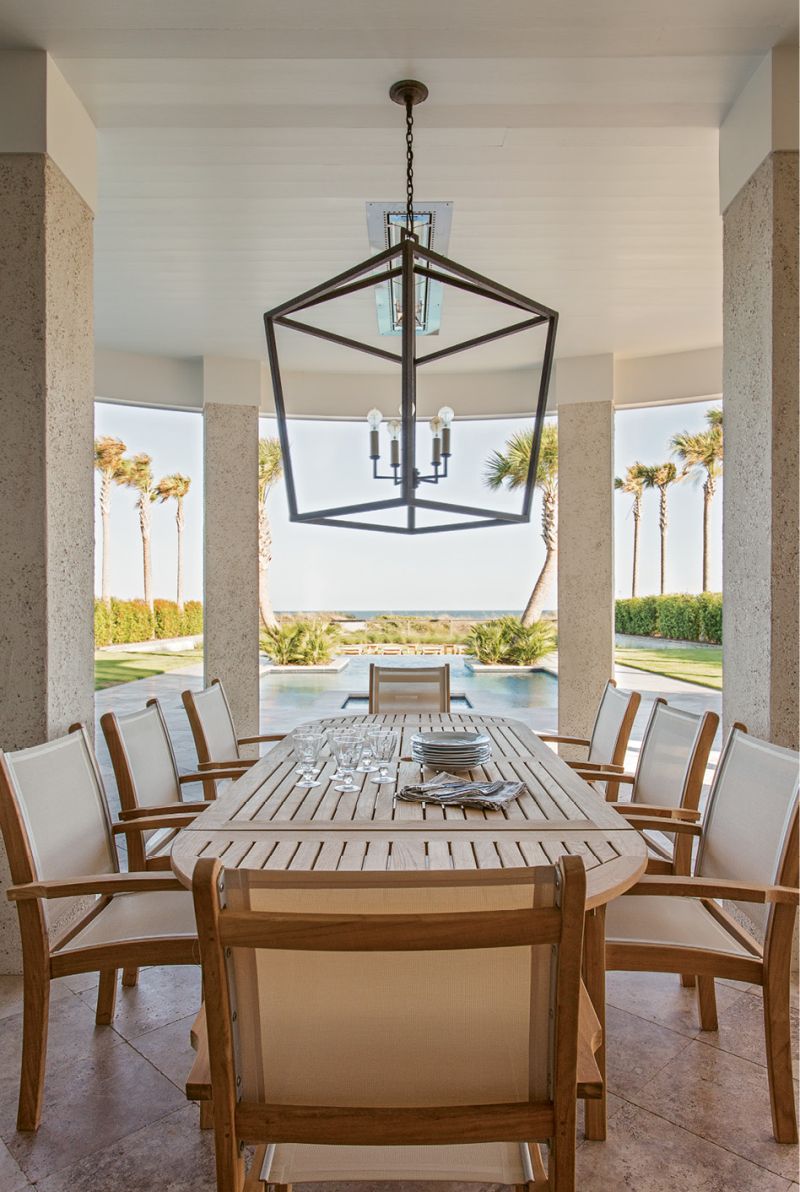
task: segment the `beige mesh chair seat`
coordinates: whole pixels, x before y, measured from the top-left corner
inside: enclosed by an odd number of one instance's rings
[[[198,814],[208,806],[208,801],[184,802],[184,786],[206,781],[204,773],[180,774],[167,725],[158,700],[152,698],[143,709],[121,715],[111,711],[104,714],[100,722],[109,752],[120,798],[121,811],[120,819],[134,824],[142,817],[155,818],[162,816]],[[178,828],[154,828],[128,837],[129,868],[133,870],[166,870],[170,868],[170,850]],[[243,769],[231,769],[218,777],[237,777]]]
[[[741,725],[731,731],[720,758],[712,786],[704,824],[671,822],[670,831],[700,840],[692,876],[645,875],[629,893],[608,905],[606,913],[606,965],[609,970],[642,970],[696,975],[701,1028],[717,1030],[714,979],[719,977],[762,984],[766,1044],[773,1128],[777,1142],[797,1142],[797,1129],[791,1059],[789,988],[792,946],[798,899],[798,753],[749,736]],[[763,945],[726,911],[723,902],[733,902],[763,937]],[[630,822],[656,831],[662,822],[656,817],[640,817]]]
[[[203,964],[208,1060],[198,1057],[186,1094],[201,1097],[209,1079],[197,1074],[210,1065],[219,1192],[238,1192],[246,1185],[240,1143],[258,1146],[247,1190],[316,1179],[351,1180],[431,1179],[524,1184],[540,1183],[555,1192],[574,1188],[575,1110],[579,1088],[578,1037],[597,1026],[579,979],[586,883],[582,859],[572,856],[551,867],[465,880],[449,875],[400,875],[404,884],[376,885],[374,875],[299,875],[291,887],[267,872],[223,871],[219,861],[201,860],[194,871],[194,892]],[[546,1174],[539,1142],[548,1145],[549,1170]],[[595,1096],[601,1087],[596,1067]]]
[[[189,721],[198,759],[198,770],[210,772],[225,769],[251,767],[257,759],[241,757],[240,747],[282,740],[286,734],[266,734],[244,737],[238,737],[229,703],[223,686],[219,679],[213,679],[208,687],[199,692],[184,691],[181,698]],[[215,774],[205,780],[206,799],[214,799],[217,793],[216,779],[223,775]]]
[[[450,666],[421,667],[384,666],[372,663],[370,667],[369,690],[369,713],[450,713]]]
[[[104,1026],[113,1019],[118,969],[135,973],[138,966],[198,963],[198,950],[191,895],[171,875],[155,873],[121,873],[113,837],[120,834],[136,840],[140,831],[160,827],[175,829],[192,821],[189,815],[142,817],[134,824],[111,824],[102,780],[85,728],[78,726],[66,736],[26,750],[0,754],[0,822],[14,884],[5,892],[17,905],[23,948],[23,1031],[18,1130],[36,1130],[41,1116],[45,1072],[50,980],[66,975],[94,971],[100,974],[95,1022]]]
[[[630,735],[640,702],[639,692],[621,692],[613,679],[607,682],[603,691],[590,738],[586,738],[554,734],[539,734],[541,740],[552,744],[586,748],[587,752],[585,760],[568,762],[572,767],[589,766],[618,771],[622,770]],[[617,798],[618,784],[611,781],[605,784],[598,779],[598,789],[610,799]]]
[[[655,817],[664,822],[658,833],[644,832],[648,845],[648,873],[688,873],[691,867],[692,839],[690,835],[670,835],[669,820],[695,821],[700,818],[698,808],[711,747],[720,719],[714,712],[696,714],[673,707],[660,698],[655,700],[642,741],[635,773],[627,775],[620,767],[618,783],[631,793],[628,800],[614,803],[615,807],[635,825],[639,817]],[[600,789],[610,767],[595,768],[587,764],[579,769],[580,775]]]

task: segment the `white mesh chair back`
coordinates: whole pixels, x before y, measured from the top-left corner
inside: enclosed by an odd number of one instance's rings
[[[269,1103],[383,1107],[499,1103],[549,1097],[553,1055],[553,970],[558,949],[547,944],[533,947],[385,952],[281,951],[233,947],[228,964],[228,979],[236,1015],[234,1044],[236,1073],[242,1098]],[[225,871],[226,909],[310,914],[413,915],[466,911],[507,911],[554,904],[554,869],[541,868],[536,883],[371,888],[367,886],[306,889],[280,887],[257,873]]]
[[[213,761],[231,761],[239,758],[239,750],[236,732],[229,706],[221,683],[216,681],[202,691],[190,693],[203,742],[198,737],[196,726],[192,724],[198,756],[200,762]]]
[[[445,713],[450,711],[449,665],[430,667],[407,667],[370,664],[370,713],[412,713],[416,712]]]
[[[609,682],[606,686],[599,706],[590,741],[587,760],[591,763],[600,764],[608,764],[615,760],[615,754],[631,700],[632,693],[619,691],[616,686]],[[622,764],[622,757],[618,764]]]
[[[682,804],[682,796],[689,778],[703,724],[703,716],[678,709],[658,700],[654,705],[642,742],[631,797],[633,802],[676,808]]]
[[[703,836],[695,870],[698,876],[769,885],[777,882],[784,849],[798,806],[800,755],[794,751],[766,742],[734,727],[720,757],[710,795]],[[741,909],[762,931],[766,924],[768,907],[743,902]]]
[[[144,709],[130,713],[115,716],[120,742],[127,758],[129,775],[133,788],[132,794],[136,807],[159,806],[179,801],[182,798],[177,765],[169,734],[158,706],[153,704]]]
[[[13,796],[21,816],[37,880],[62,880],[71,877],[117,872],[118,864],[112,839],[104,789],[88,739],[82,730],[37,746],[2,755],[9,775]],[[55,930],[67,924],[85,905],[85,898],[42,900],[48,927]]]

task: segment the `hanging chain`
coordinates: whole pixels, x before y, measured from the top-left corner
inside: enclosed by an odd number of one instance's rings
[[[414,223],[413,206],[413,107],[411,99],[406,98],[406,161],[407,165],[406,176],[406,221],[408,234],[412,236]]]

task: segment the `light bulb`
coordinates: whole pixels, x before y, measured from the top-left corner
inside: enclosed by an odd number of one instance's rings
[[[392,419],[387,423],[387,427],[391,441],[398,441],[402,427],[400,420]]]
[[[443,406],[438,412],[438,416],[441,421],[444,428],[449,429],[455,416],[455,413],[453,409],[447,406]]]
[[[369,429],[374,431],[378,430],[381,424],[383,416],[380,410],[376,408],[372,408],[367,415],[367,420]]]
[[[443,422],[442,418],[438,416],[435,416],[430,419],[430,428],[433,435],[438,436],[441,432],[443,426]]]

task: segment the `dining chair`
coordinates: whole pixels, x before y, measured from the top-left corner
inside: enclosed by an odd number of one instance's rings
[[[538,734],[541,740],[550,743],[584,747],[588,750],[585,761],[569,760],[568,764],[574,768],[590,764],[596,767],[606,766],[618,769],[623,766],[630,735],[640,702],[640,694],[634,691],[624,692],[618,689],[615,680],[611,679],[606,684],[599,704],[590,738],[585,738],[553,734]],[[615,799],[618,793],[617,782],[607,782],[605,789],[606,798]]]
[[[199,692],[188,690],[183,692],[181,697],[188,717],[198,758],[198,770],[203,771],[251,767],[257,759],[240,757],[240,746],[283,740],[286,734],[281,733],[242,737],[238,737],[230,707],[224,688],[220,680],[215,678],[208,687]],[[207,797],[213,798],[214,782],[210,780],[206,786]]]
[[[201,782],[208,783],[208,775],[199,771],[180,775],[167,724],[159,700],[152,698],[143,709],[121,715],[110,710],[102,716],[100,722],[109,752],[121,803],[120,820],[134,823],[142,817],[157,817],[163,815],[195,815],[209,807],[210,801],[184,802],[184,785]],[[129,837],[127,845],[129,868],[133,870],[168,870],[171,843],[179,829],[158,829]],[[214,771],[214,781],[239,777],[245,771],[243,767]]]
[[[114,835],[134,836],[142,829],[182,826],[192,821],[189,815],[164,816],[111,825],[101,774],[84,726],[38,747],[0,754],[0,827],[9,860],[12,883],[5,893],[17,906],[23,957],[23,1037],[17,1129],[35,1131],[40,1123],[44,1085],[51,980],[70,974],[98,972],[100,977],[95,1020],[98,1025],[109,1025],[114,1015],[117,970],[149,965],[198,964],[199,957],[191,894],[165,873],[120,873]]]
[[[693,713],[671,706],[662,698],[656,698],[642,740],[635,772],[629,775],[619,766],[616,781],[630,788],[630,799],[611,804],[635,824],[635,817],[659,817],[663,822],[658,833],[672,836],[671,848],[648,832],[644,833],[648,846],[648,873],[689,873],[692,856],[692,837],[685,835],[672,835],[668,823],[672,819],[694,822],[700,819],[699,804],[711,747],[719,724],[719,717],[715,712]],[[591,783],[605,779],[612,766],[592,767],[588,765],[577,772]]]
[[[224,870],[217,859],[201,859],[195,868],[193,886],[204,977],[206,1038],[187,1082],[187,1096],[213,1098],[218,1192],[254,1192],[267,1184],[282,1192],[294,1182],[428,1180],[499,1183],[572,1192],[574,1184],[576,1096],[598,1096],[601,1084],[594,1055],[600,1030],[580,978],[586,878],[581,858],[569,855],[552,867],[459,882],[452,873],[399,875],[409,881],[378,885],[375,873],[336,874],[333,881],[259,871]],[[243,1169],[246,1145],[257,1147],[248,1177]],[[547,1173],[540,1145],[548,1145]]]
[[[370,666],[369,687],[369,713],[399,713],[420,712],[448,713],[450,709],[450,665],[417,667],[383,666],[372,662]]]
[[[734,726],[729,735],[716,770],[703,826],[692,823],[672,823],[669,830],[700,839],[693,875],[645,875],[628,893],[608,905],[606,916],[606,969],[696,974],[700,1023],[703,1030],[717,1030],[715,977],[762,985],[768,1072],[774,1136],[778,1142],[798,1142],[792,1073],[790,1029],[790,972],[793,937],[798,901],[798,768],[800,754],[748,735],[743,726]],[[723,899],[735,904],[763,936],[763,945],[719,904]],[[660,819],[641,816],[636,826],[658,830]]]

